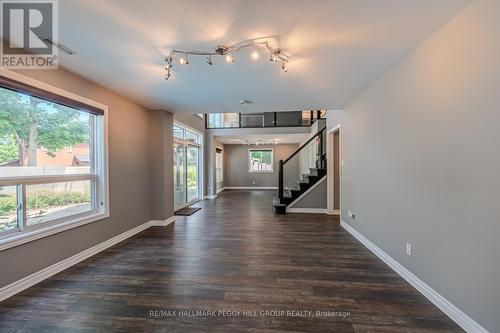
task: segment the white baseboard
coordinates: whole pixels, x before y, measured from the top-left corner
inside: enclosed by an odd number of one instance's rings
[[[321,214],[325,214],[327,213],[327,209],[323,208],[291,208],[287,207],[286,210],[287,213],[306,213]]]
[[[411,272],[379,248],[347,223],[341,220],[340,222],[341,226],[359,241],[409,283],[454,321],[463,329],[467,332],[474,333],[488,333],[487,330],[450,302]]]
[[[165,220],[155,220],[149,221],[125,232],[72,256],[32,274],[1,288],[0,289],[0,302],[60,272],[96,254],[132,236],[152,226],[165,226],[175,221],[175,217],[173,216]]]
[[[176,221],[175,215],[165,220],[153,220],[149,221],[150,226],[166,226],[171,223]]]
[[[225,187],[222,188],[217,190],[216,194],[218,194],[226,189],[225,188]]]
[[[244,186],[240,187],[236,186],[235,188],[234,186],[228,187],[227,186],[223,189],[230,190],[276,190],[279,188],[277,187],[258,187],[256,186],[252,187],[248,187]]]

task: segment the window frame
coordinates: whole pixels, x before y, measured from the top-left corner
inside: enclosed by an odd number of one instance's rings
[[[4,250],[45,237],[109,217],[109,181],[108,158],[108,106],[51,85],[3,68],[0,71],[0,76],[8,80],[12,80],[22,85],[29,86],[44,94],[44,98],[63,105],[58,99],[59,97],[65,101],[79,105],[83,108],[89,107],[90,110],[102,110],[102,114],[94,118],[92,129],[93,135],[92,139],[91,152],[94,162],[89,173],[85,174],[10,177],[0,178],[0,186],[20,186],[24,187],[22,194],[26,193],[25,189],[26,185],[45,184],[83,180],[90,180],[92,185],[91,202],[92,210],[33,225],[20,228],[18,223],[17,228],[0,233],[0,251]],[[50,98],[50,96],[57,96],[57,98]],[[95,112],[88,112],[95,115]]]
[[[250,148],[249,147],[247,156],[248,160],[248,167],[249,173],[274,173],[274,149],[272,148]],[[271,153],[271,170],[252,170],[251,157],[251,152],[254,151],[270,151]]]
[[[183,139],[173,136],[173,140],[172,151],[173,152],[175,144],[179,144],[185,146],[186,148],[190,146],[198,148],[198,170],[197,174],[198,180],[198,198],[190,201],[187,200],[187,187],[186,190],[186,202],[178,207],[174,207],[174,211],[177,211],[188,206],[197,202],[203,200],[204,189],[203,187],[204,181],[203,177],[204,171],[204,133],[184,123],[177,120],[174,120],[172,127],[172,134],[174,126],[183,130]],[[186,138],[186,132],[189,132],[198,136],[197,142],[194,142]],[[187,164],[187,157],[186,162]],[[172,181],[173,183],[173,176]]]

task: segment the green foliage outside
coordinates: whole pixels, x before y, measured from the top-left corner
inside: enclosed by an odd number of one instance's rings
[[[263,163],[268,164],[272,164],[272,152],[270,151],[251,151],[251,155],[250,155],[252,160],[256,160]]]
[[[194,166],[188,166],[188,176],[187,174],[188,187],[196,187],[197,185],[197,168]]]
[[[27,159],[29,166],[37,166],[36,153],[37,149],[43,147],[48,155],[53,157],[55,153],[65,147],[82,143],[88,141],[90,132],[89,115],[80,111],[34,97],[0,88],[0,145],[4,147],[0,148],[0,163],[17,159],[23,156]]]
[[[28,193],[26,199],[28,209],[38,209],[62,206],[81,203],[90,202],[90,192],[74,192],[66,191],[56,192],[45,190],[40,191],[32,192]],[[0,216],[6,214],[16,212],[16,197],[13,195],[0,195]]]
[[[3,163],[11,161],[16,160],[19,158],[19,150],[16,144],[16,143],[15,139],[13,135],[4,134],[0,139],[0,164]]]

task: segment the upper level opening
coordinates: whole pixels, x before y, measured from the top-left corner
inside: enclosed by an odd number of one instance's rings
[[[326,110],[308,110],[306,111],[292,111],[274,112],[252,113],[211,113],[205,115],[205,128],[210,129],[239,128],[256,128],[279,127],[309,127],[317,120],[326,117]]]

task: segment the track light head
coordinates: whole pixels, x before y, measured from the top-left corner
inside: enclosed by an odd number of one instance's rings
[[[166,80],[170,80],[169,79],[171,75],[170,71],[167,71],[164,76],[165,81]]]
[[[272,62],[278,62],[280,53],[281,52],[280,49],[275,49],[277,50],[272,51],[270,55],[270,59],[268,59]]]
[[[205,62],[211,66],[213,65],[212,58],[210,54],[209,56],[205,58]]]
[[[183,58],[182,56],[179,60],[179,62],[181,65],[185,65],[189,64],[188,56],[187,52]]]
[[[287,61],[283,60],[283,62],[281,68],[284,72],[287,72],[288,70]]]
[[[225,58],[226,60],[226,62],[231,63],[235,62],[234,61],[234,58],[232,54],[227,54]]]

